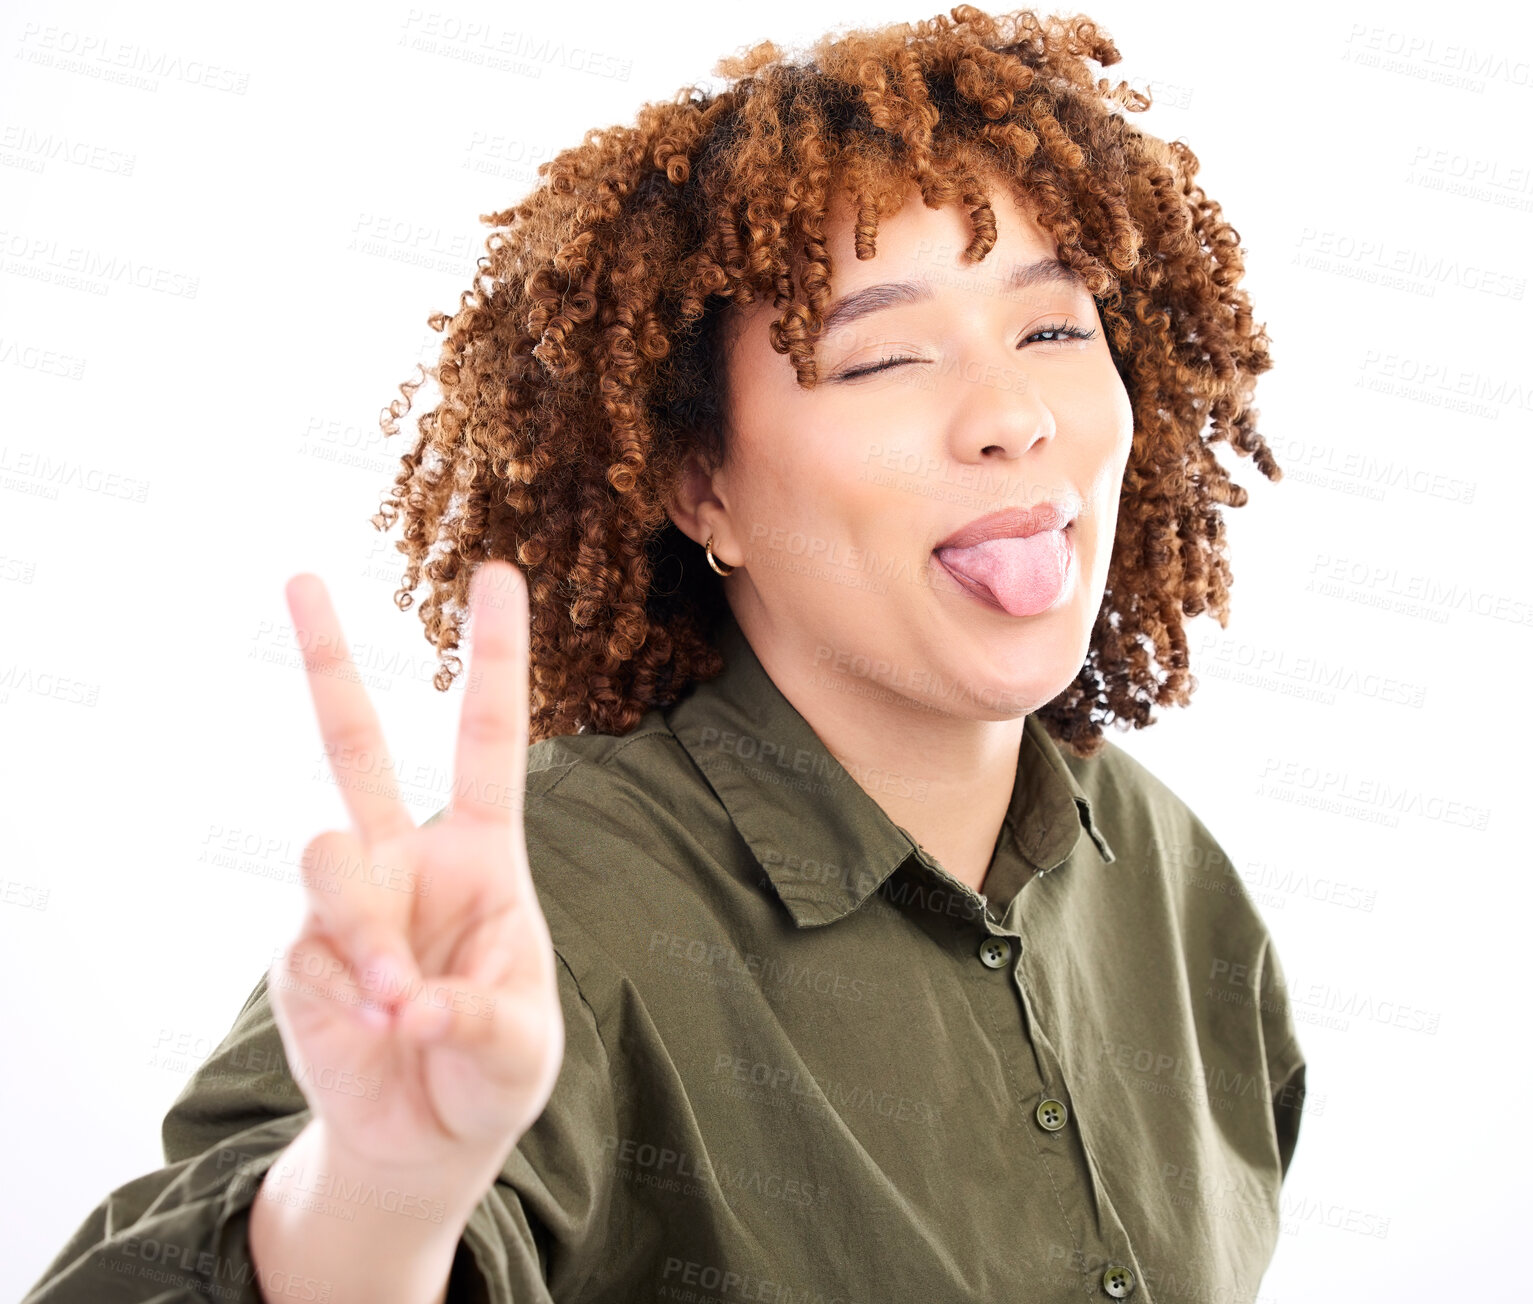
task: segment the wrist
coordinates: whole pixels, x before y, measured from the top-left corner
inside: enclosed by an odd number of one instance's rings
[[[342,1222],[392,1227],[395,1233],[418,1244],[448,1236],[455,1240],[484,1193],[492,1186],[501,1169],[503,1154],[445,1153],[428,1161],[391,1161],[387,1157],[353,1150],[319,1118],[313,1118],[273,1166],[267,1182],[283,1192],[290,1203],[303,1198],[313,1212],[329,1213]]]

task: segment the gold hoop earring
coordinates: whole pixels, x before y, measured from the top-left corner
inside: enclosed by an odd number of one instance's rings
[[[732,565],[726,565],[718,561],[714,555],[712,549],[713,538],[711,533],[705,545],[705,553],[706,559],[711,569],[721,576],[728,576],[737,568]]]

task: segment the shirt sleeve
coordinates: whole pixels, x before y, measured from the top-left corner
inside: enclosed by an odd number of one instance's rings
[[[249,1209],[266,1171],[311,1118],[305,1098],[289,1070],[262,976],[224,1040],[194,1074],[163,1120],[162,1135],[166,1166],[121,1185],[99,1203],[52,1261],[21,1304],[112,1304],[127,1301],[263,1304],[247,1237]],[[452,1304],[546,1304],[572,1296],[596,1269],[612,1194],[611,1145],[617,1129],[608,1060],[592,1013],[562,955],[556,967],[566,1032],[565,1058],[548,1105],[511,1154],[496,1181],[472,1212],[452,1267],[447,1298]],[[331,1295],[329,1284],[263,1273],[271,1298],[325,1302]]]
[[[1268,1073],[1274,1125],[1283,1179],[1287,1176],[1298,1141],[1306,1087],[1306,1058],[1298,1040],[1285,975],[1275,946],[1269,937],[1265,948],[1260,991],[1264,1037],[1268,1052]]]

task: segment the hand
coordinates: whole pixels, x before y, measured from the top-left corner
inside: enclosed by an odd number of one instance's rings
[[[417,827],[397,793],[378,718],[357,675],[324,586],[315,575],[295,575],[285,587],[324,744],[354,828],[321,833],[305,847],[302,866],[308,911],[299,936],[267,974],[270,1000],[292,1073],[334,1147],[363,1163],[420,1170],[497,1167],[547,1103],[562,1062],[564,1039],[553,946],[530,876],[522,820],[528,741],[528,597],[521,571],[505,562],[483,562],[470,585],[472,655],[458,732],[450,811],[426,827]]]

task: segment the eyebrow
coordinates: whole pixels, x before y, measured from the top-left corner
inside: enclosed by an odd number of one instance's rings
[[[823,318],[822,333],[870,314],[892,307],[929,301],[932,297],[932,285],[924,279],[874,285],[847,295],[830,307]],[[1028,264],[1014,266],[1005,280],[1003,292],[1017,292],[1042,284],[1064,284],[1087,290],[1086,281],[1076,270],[1057,258],[1044,258]]]

